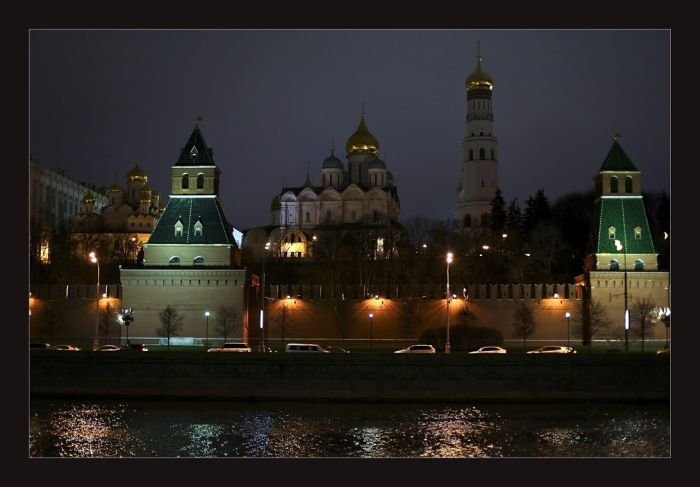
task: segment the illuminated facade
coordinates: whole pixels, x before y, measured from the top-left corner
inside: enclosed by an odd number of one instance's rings
[[[309,174],[301,187],[285,187],[274,197],[271,206],[272,226],[249,230],[244,241],[245,248],[262,249],[268,240],[271,244],[272,254],[280,257],[301,258],[311,255],[314,233],[330,231],[341,226],[354,226],[368,228],[386,228],[398,222],[400,207],[398,194],[393,177],[386,164],[379,156],[379,141],[369,132],[363,113],[357,129],[348,139],[345,147],[346,163],[340,160],[332,149],[330,154],[322,163],[320,176],[321,185],[313,185]]]
[[[477,47],[477,68],[466,80],[467,113],[466,122],[466,134],[463,141],[463,163],[461,179],[457,189],[457,201],[455,217],[461,231],[466,231],[488,227],[492,201],[498,188],[497,157],[497,138],[495,137],[492,99],[493,79],[481,67],[482,59]]]

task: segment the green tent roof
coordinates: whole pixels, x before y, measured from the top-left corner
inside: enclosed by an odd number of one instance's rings
[[[642,198],[601,198],[597,204],[596,212],[599,217],[599,223],[596,247],[596,253],[643,254],[656,254]],[[615,240],[619,240],[626,249],[618,251],[615,245]],[[608,230],[611,226],[615,228],[615,238],[611,240]],[[634,230],[638,226],[641,230],[641,238],[636,238]]]
[[[217,198],[213,196],[207,198],[171,197],[163,214],[158,221],[149,239],[149,244],[229,244],[236,245],[232,237],[232,228],[226,219]],[[198,221],[202,223],[202,232],[201,236],[196,236],[194,228]],[[176,236],[175,227],[179,220],[183,227],[181,235]]]
[[[610,171],[638,171],[638,170],[631,161],[622,148],[617,140],[615,139],[611,148],[599,172]]]
[[[207,146],[197,124],[195,127],[185,146],[181,150],[180,156],[174,166],[211,166],[215,165],[213,158],[213,150]]]

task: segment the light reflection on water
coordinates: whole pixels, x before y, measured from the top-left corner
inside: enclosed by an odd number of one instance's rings
[[[319,403],[259,403],[112,401],[54,401],[46,399],[31,401],[30,436],[30,457],[376,457],[381,458],[424,457],[670,457],[670,416],[667,404],[379,404]]]

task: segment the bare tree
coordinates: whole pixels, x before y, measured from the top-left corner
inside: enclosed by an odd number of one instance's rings
[[[224,337],[224,342],[226,342],[228,337],[233,331],[234,327],[238,320],[238,314],[233,306],[222,306],[219,307],[216,316],[216,332]]]
[[[100,316],[99,329],[105,343],[106,343],[108,338],[118,329],[117,314],[108,302],[105,309]]]
[[[526,344],[526,340],[534,331],[536,326],[532,309],[525,300],[521,300],[516,304],[516,308],[514,312],[514,319],[513,324],[516,336],[523,339],[524,347]]]
[[[351,307],[350,302],[341,297],[336,299],[333,305],[333,309],[335,317],[334,321],[343,343],[349,335],[352,326],[352,322],[350,318]]]
[[[633,329],[636,334],[641,337],[642,347],[642,352],[644,352],[645,335],[647,327],[653,327],[656,307],[656,304],[651,300],[647,298],[638,298],[633,305],[633,317],[640,324],[639,329]]]
[[[605,306],[598,300],[592,300],[589,311],[590,327],[590,337],[591,339],[598,334],[609,330],[613,323],[609,318]],[[583,320],[585,303],[583,299],[578,304],[579,312],[573,315],[574,326],[571,333],[576,337],[583,338]],[[591,347],[592,339],[588,342],[589,351]]]
[[[178,336],[184,324],[183,322],[184,318],[176,309],[168,305],[159,315],[161,323],[161,327],[156,330],[158,336],[167,337],[167,349],[169,352],[170,346],[170,340],[171,336]]]
[[[418,302],[414,299],[404,299],[399,308],[399,318],[400,328],[404,334],[406,340],[408,340],[418,324]]]

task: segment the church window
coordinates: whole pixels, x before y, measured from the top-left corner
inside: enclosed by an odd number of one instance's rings
[[[196,256],[193,261],[194,265],[203,265],[204,263],[204,257],[202,256]]]
[[[628,193],[632,193],[633,191],[633,180],[631,176],[626,176],[625,181],[625,192]]]
[[[197,177],[197,189],[203,189],[204,187],[204,176],[203,174],[199,174]]]
[[[618,179],[616,176],[612,176],[610,180],[610,192],[613,193],[618,193]]]
[[[473,160],[473,149],[470,149],[469,152],[469,159],[470,161]]]
[[[644,264],[643,260],[639,259],[636,259],[634,265],[634,270],[637,271],[643,271],[644,269]]]
[[[638,226],[634,228],[634,238],[637,240],[641,240],[642,238],[642,231],[641,227]]]
[[[616,228],[612,226],[611,225],[608,229],[608,235],[610,240],[614,240],[616,235]]]
[[[310,214],[307,210],[307,212],[305,212],[305,222],[309,222],[310,220]]]
[[[169,259],[169,264],[172,265],[179,265],[181,261],[179,256],[174,256]]]
[[[484,148],[480,148],[480,160],[484,160],[485,158],[485,150]]]
[[[197,237],[201,237],[203,234],[203,225],[199,219],[195,224],[194,227],[194,236]]]
[[[183,174],[181,184],[181,188],[184,189],[188,189],[189,187],[189,178],[188,174]]]

